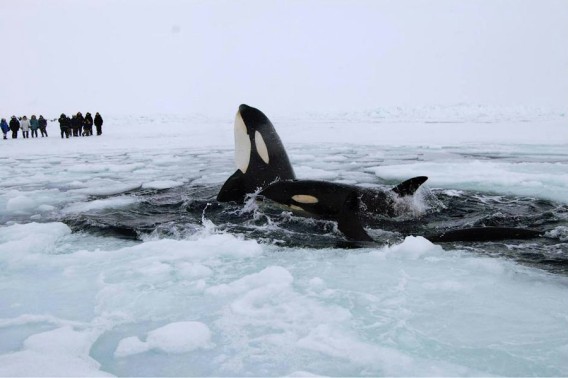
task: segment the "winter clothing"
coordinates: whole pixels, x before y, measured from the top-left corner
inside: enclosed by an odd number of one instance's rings
[[[29,120],[24,116],[20,122],[20,126],[22,130],[22,134],[23,138],[29,138],[29,134],[30,124]]]
[[[29,121],[29,123],[31,130],[35,130],[39,129],[39,123],[37,118],[34,117],[36,116],[32,116],[32,117]]]
[[[40,115],[38,122],[42,137],[46,136],[47,137],[48,135],[46,130],[47,124],[47,120],[43,118],[44,117]]]
[[[93,119],[90,113],[86,113],[86,115],[83,122],[83,134],[84,136],[88,136],[93,135],[92,131]]]
[[[7,134],[10,129],[8,124],[5,119],[1,119],[0,124],[0,128],[2,131],[3,135],[3,139],[7,139]]]
[[[29,131],[30,126],[30,122],[27,118],[23,118],[20,122],[20,126],[23,132],[24,131]]]
[[[71,124],[71,120],[64,114],[61,114],[60,118],[58,120],[60,124],[61,134],[61,138],[64,138],[64,134],[66,138],[69,138]]]
[[[18,131],[20,130],[20,123],[16,117],[14,116],[12,116],[9,125],[12,132],[12,138],[15,139],[17,138]]]
[[[97,112],[94,119],[94,123],[96,127],[97,131],[97,135],[101,135],[102,134],[102,130],[103,120],[99,113]]]
[[[80,130],[82,126],[82,122],[79,118],[78,116],[73,116],[71,120],[71,126],[73,134],[73,136],[79,136]]]
[[[37,119],[34,114],[34,116],[32,116],[29,122],[31,131],[32,138],[37,137],[38,137],[38,133],[37,131],[39,128],[39,123]]]
[[[76,125],[73,126],[73,135],[75,136],[79,136],[82,134],[82,130],[83,126],[84,118],[80,112],[78,112],[76,116],[77,120],[76,123],[77,121]]]

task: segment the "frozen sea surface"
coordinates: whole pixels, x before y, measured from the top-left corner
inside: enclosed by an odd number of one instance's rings
[[[221,184],[233,171],[232,121],[162,116],[107,118],[103,136],[62,140],[51,123],[49,139],[0,141],[0,366],[0,376],[107,376],[316,375],[461,376],[465,375],[568,376],[568,246],[568,131],[565,120],[503,120],[453,123],[379,122],[374,119],[309,120],[273,119],[299,178],[320,179],[386,189],[410,177],[427,174],[429,181],[403,215],[391,222],[371,225],[369,231],[378,244],[365,248],[349,249],[333,223],[310,220],[258,205],[222,207],[213,200]],[[484,243],[433,244],[421,236],[431,229],[475,225],[512,225],[546,230],[545,239]]]

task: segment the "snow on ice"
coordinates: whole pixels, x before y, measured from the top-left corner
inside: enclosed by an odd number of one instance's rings
[[[103,136],[63,140],[57,137],[1,141],[0,178],[0,376],[120,376],[289,375],[293,376],[360,375],[446,376],[469,375],[568,375],[568,278],[504,259],[438,246],[419,236],[408,236],[402,243],[360,250],[288,248],[223,232],[206,219],[194,234],[174,239],[153,237],[138,241],[73,231],[58,219],[66,215],[129,207],[138,200],[128,193],[137,190],[166,190],[186,184],[219,185],[234,171],[232,121],[228,115],[226,120],[156,117],[107,117]],[[376,185],[381,179],[397,181],[421,174],[430,176],[429,186],[446,189],[454,196],[471,189],[499,194],[526,195],[568,203],[568,138],[564,120],[523,122],[498,119],[494,123],[426,124],[357,119],[334,121],[332,129],[323,119],[282,119],[272,117],[299,177]],[[363,151],[366,157],[344,170],[349,151]],[[156,125],[168,132],[156,133]]]

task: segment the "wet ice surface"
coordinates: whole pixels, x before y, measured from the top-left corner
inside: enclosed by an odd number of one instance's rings
[[[426,134],[424,143],[373,145],[367,138],[337,144],[303,128],[278,128],[299,178],[321,179],[386,189],[416,174],[430,176],[427,186],[399,219],[370,225],[369,231],[378,245],[355,249],[341,248],[343,239],[332,223],[304,219],[267,206],[219,206],[213,200],[221,184],[234,171],[231,128],[224,125],[221,144],[212,124],[200,138],[188,130],[153,140],[150,132],[139,133],[127,143],[112,129],[99,138],[31,140],[35,148],[23,151],[24,141],[14,141],[0,158],[0,271],[0,375],[182,375],[507,375],[539,376],[568,374],[568,281],[565,268],[568,233],[568,157],[565,144],[487,143],[431,145]],[[549,231],[544,239],[509,242],[434,244],[419,236],[431,228],[495,224],[536,228]]]

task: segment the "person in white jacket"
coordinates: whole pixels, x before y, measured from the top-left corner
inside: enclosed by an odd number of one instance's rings
[[[23,116],[21,121],[20,122],[20,126],[22,131],[23,137],[24,138],[29,138],[29,135],[30,123],[26,116]]]

